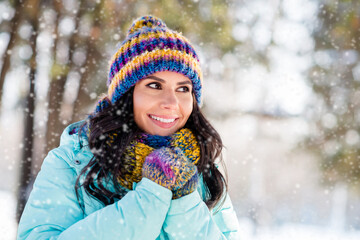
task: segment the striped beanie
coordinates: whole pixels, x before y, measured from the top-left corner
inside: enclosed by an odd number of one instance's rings
[[[128,31],[126,39],[122,42],[119,48],[112,58],[109,64],[109,72],[107,84],[108,88],[108,99],[113,104],[120,100],[121,96],[140,80],[154,73],[164,71],[170,71],[179,73],[184,75],[192,81],[195,98],[199,105],[201,100],[202,74],[200,67],[199,58],[193,47],[187,39],[179,33],[168,28],[162,20],[153,16],[143,16],[134,21],[132,25]],[[101,110],[103,106],[98,106],[97,109]]]

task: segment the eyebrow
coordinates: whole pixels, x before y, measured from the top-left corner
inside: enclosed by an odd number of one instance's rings
[[[159,81],[163,83],[167,83],[166,82],[164,79],[154,76],[148,76],[144,78],[147,79],[153,79]],[[189,80],[185,80],[187,81],[178,82],[177,85],[181,85],[186,84],[192,85],[192,82]]]

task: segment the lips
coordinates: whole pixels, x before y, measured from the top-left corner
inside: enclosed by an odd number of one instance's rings
[[[174,116],[155,115],[150,114],[148,114],[148,116],[153,123],[162,128],[170,128],[174,126],[178,122],[179,118]]]

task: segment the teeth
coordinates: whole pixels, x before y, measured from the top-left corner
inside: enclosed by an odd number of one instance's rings
[[[150,117],[161,122],[166,123],[170,123],[175,121],[175,119],[165,119],[150,115]]]

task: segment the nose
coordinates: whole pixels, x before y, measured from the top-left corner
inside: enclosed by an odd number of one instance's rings
[[[163,96],[162,94],[161,105],[160,103],[161,108],[173,110],[177,108],[178,104],[178,99],[175,92],[173,91],[164,91]]]

